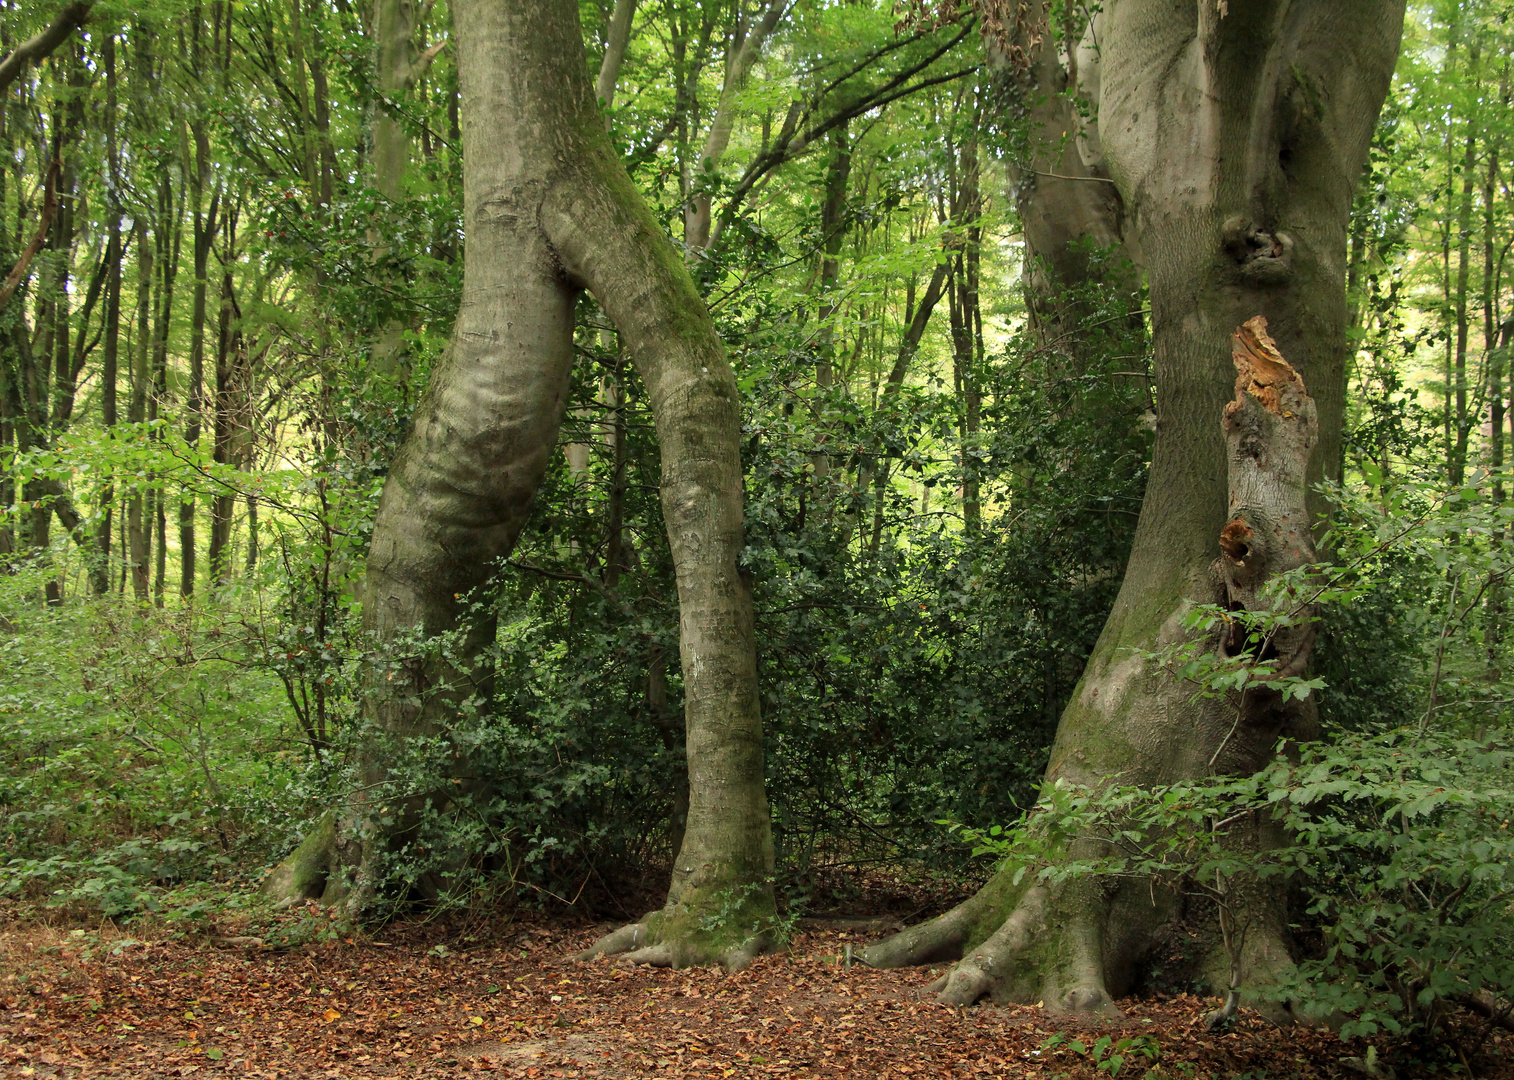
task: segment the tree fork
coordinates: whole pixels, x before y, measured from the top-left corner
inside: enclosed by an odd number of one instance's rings
[[[723,347],[682,259],[645,206],[609,141],[586,68],[576,8],[564,0],[502,5],[472,0],[454,5],[462,85],[467,243],[463,303],[449,350],[436,372],[386,484],[375,525],[364,603],[364,628],[381,641],[418,629],[428,637],[464,629],[466,659],[493,638],[492,623],[463,628],[465,598],[513,548],[555,445],[567,395],[576,298],[589,289],[620,331],[648,392],[662,452],[662,507],[677,576],[690,786],[689,817],[665,907],[598,951],[652,948],[637,959],[681,965],[720,960],[735,967],[773,946],[772,844],[763,781],[751,590],[739,562],[743,541],[738,393]],[[376,734],[361,769],[364,790],[339,810],[329,842],[317,841],[339,872],[325,875],[322,896],[356,913],[373,893],[375,868],[396,830],[378,827],[385,773],[381,741],[439,731],[448,701],[468,692],[477,673],[459,664],[413,660],[393,679],[372,680],[363,708]],[[276,872],[274,890],[292,894],[296,878],[312,889],[323,879],[302,846],[300,873]]]

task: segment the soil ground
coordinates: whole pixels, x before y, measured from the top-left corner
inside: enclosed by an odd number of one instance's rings
[[[630,968],[605,960],[585,964],[564,960],[604,927],[514,924],[471,942],[437,943],[434,928],[393,926],[369,940],[331,940],[289,948],[212,934],[143,941],[110,927],[92,931],[27,921],[0,926],[0,1077],[89,1077],[446,1078],[485,1072],[528,1078],[957,1078],[1221,1077],[1248,1080],[1360,1076],[1365,1048],[1316,1029],[1277,1029],[1248,1014],[1229,1033],[1208,1034],[1194,1022],[1216,1003],[1190,995],[1123,1001],[1123,1021],[1081,1024],[1027,1007],[945,1008],[921,993],[935,976],[928,970],[877,971],[846,963],[846,950],[873,935],[832,929],[799,933],[787,954],[764,958],[745,972]],[[1472,1063],[1478,1076],[1514,1079],[1514,1036],[1494,1030]],[[1118,1070],[1095,1043],[1131,1039]],[[1430,1075],[1432,1066],[1399,1061],[1399,1078]],[[1058,1032],[1088,1048],[1046,1047]]]

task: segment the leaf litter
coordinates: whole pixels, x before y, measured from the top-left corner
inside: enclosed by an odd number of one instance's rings
[[[91,1077],[442,1078],[488,1074],[539,1079],[644,1077],[723,1080],[732,1077],[1066,1078],[1130,1077],[1323,1078],[1362,1075],[1344,1060],[1363,1053],[1327,1032],[1304,1028],[1279,1029],[1245,1012],[1230,1032],[1209,1033],[1196,1023],[1216,1002],[1190,995],[1122,1001],[1123,1020],[1082,1022],[1021,1006],[943,1007],[923,992],[936,975],[927,969],[880,971],[845,963],[846,945],[861,946],[867,935],[831,930],[799,934],[786,954],[759,959],[747,972],[655,969],[565,960],[599,931],[581,926],[514,926],[491,942],[448,950],[399,925],[380,935],[385,941],[339,940],[276,951],[256,939],[179,938],[153,942],[17,922],[0,928],[0,1076],[46,1079]],[[1477,1076],[1514,1079],[1504,1031],[1488,1039]],[[1147,1048],[1111,1072],[1108,1048],[1123,1038]],[[1102,1070],[1089,1054],[1104,1035]]]

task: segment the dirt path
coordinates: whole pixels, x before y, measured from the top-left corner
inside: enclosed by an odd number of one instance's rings
[[[134,942],[125,936],[33,927],[0,929],[0,1077],[453,1077],[483,1071],[528,1078],[923,1077],[1106,1077],[1114,1040],[1134,1040],[1124,1050],[1121,1077],[1309,1078],[1359,1076],[1340,1061],[1364,1051],[1317,1031],[1281,1031],[1249,1017],[1226,1035],[1207,1035],[1192,1024],[1211,1004],[1192,997],[1124,1002],[1125,1022],[1078,1027],[1028,1008],[948,1008],[917,996],[931,977],[926,971],[876,971],[840,962],[845,946],[863,937],[833,932],[801,934],[790,954],[766,959],[736,976],[713,970],[667,971],[562,961],[594,932],[527,927],[462,952],[410,942],[329,943],[279,951],[247,943]],[[1494,1036],[1479,1076],[1514,1077],[1508,1058],[1514,1044]],[[1089,1051],[1044,1048],[1056,1031],[1082,1041]],[[1090,1054],[1101,1035],[1112,1041],[1097,1072]]]

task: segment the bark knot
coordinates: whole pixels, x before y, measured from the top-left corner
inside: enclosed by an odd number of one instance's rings
[[[1278,283],[1288,280],[1292,274],[1293,239],[1287,234],[1264,229],[1243,217],[1234,217],[1227,220],[1222,227],[1222,242],[1225,250],[1243,276],[1259,284]]]

